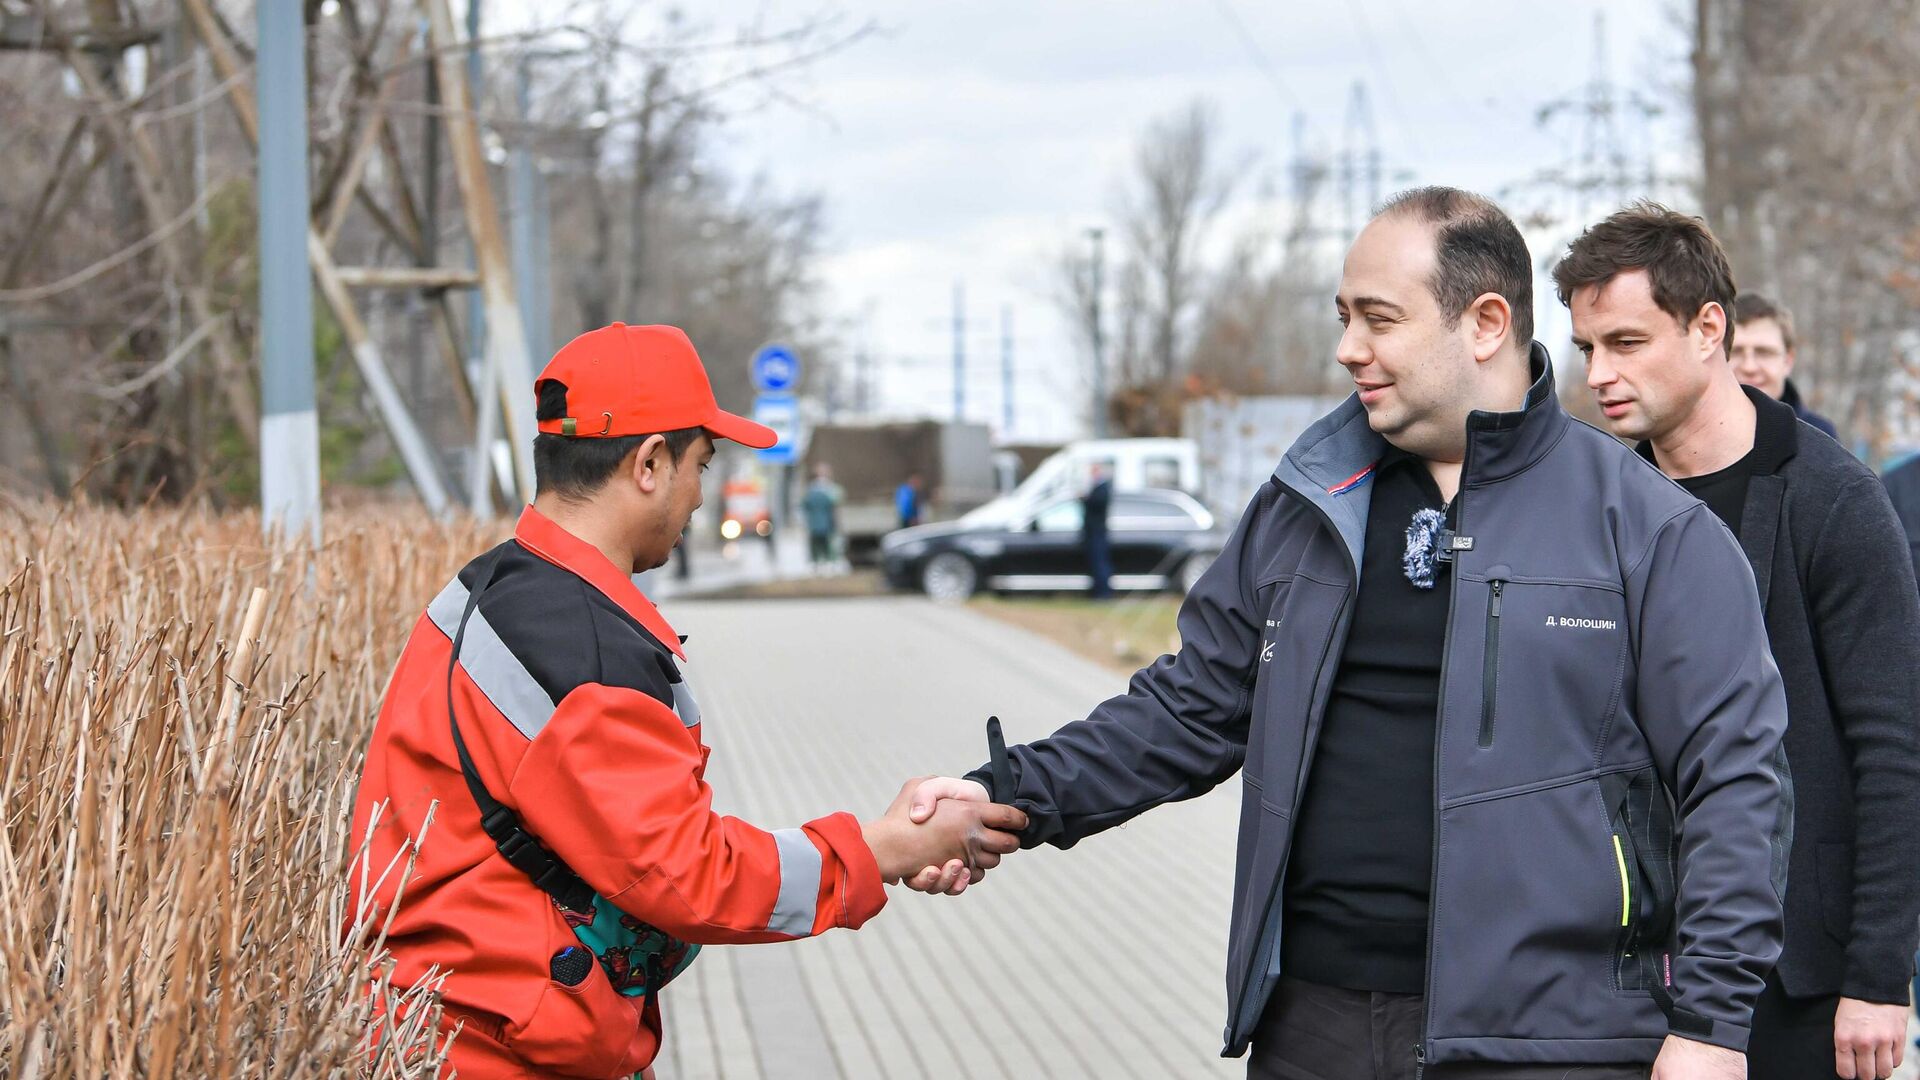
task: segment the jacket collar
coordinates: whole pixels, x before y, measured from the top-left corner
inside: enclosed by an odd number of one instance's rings
[[[1797,454],[1800,420],[1793,406],[1784,399],[1776,400],[1753,387],[1743,385],[1741,389],[1756,409],[1755,437],[1753,451],[1749,464],[1751,475],[1768,476],[1776,474]],[[1636,452],[1650,462],[1657,463],[1650,440],[1635,445]]]
[[[1799,409],[1785,398],[1777,402],[1750,386],[1741,386],[1753,406],[1753,472],[1763,476],[1775,474],[1799,452]],[[1794,389],[1788,381],[1788,392]]]
[[[686,659],[677,634],[635,584],[630,575],[621,571],[596,548],[571,533],[529,505],[523,511],[516,525],[515,540],[530,552],[556,566],[572,572],[613,601],[681,660]]]
[[[1366,489],[1391,444],[1371,429],[1357,393],[1307,429],[1283,457],[1273,477],[1324,512],[1358,563],[1363,542],[1369,499],[1346,497]],[[1546,454],[1572,423],[1556,399],[1551,360],[1544,346],[1534,342],[1529,359],[1534,379],[1519,410],[1501,413],[1476,410],[1469,415],[1467,426],[1469,472],[1463,473],[1462,488],[1482,486],[1519,473]]]
[[[1572,422],[1557,401],[1551,361],[1543,345],[1535,342],[1530,357],[1533,380],[1519,410],[1499,413],[1475,410],[1467,420],[1468,446],[1461,487],[1478,487],[1513,476],[1534,464],[1558,442]]]
[[[1756,408],[1755,452],[1751,465],[1755,475],[1770,475],[1776,473],[1797,454],[1800,419],[1796,406],[1784,399],[1776,401],[1753,387],[1743,386],[1743,390]]]

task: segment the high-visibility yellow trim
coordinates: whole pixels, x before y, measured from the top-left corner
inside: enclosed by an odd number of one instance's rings
[[[1612,838],[1620,881],[1622,897],[1622,906],[1621,927],[1627,927],[1630,922],[1631,902],[1629,880],[1621,841],[1618,834],[1613,834]]]

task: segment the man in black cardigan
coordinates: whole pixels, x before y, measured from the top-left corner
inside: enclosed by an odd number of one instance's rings
[[[1882,478],[1908,539],[1917,573],[1920,573],[1920,455],[1915,455],[1895,464]]]
[[[1771,644],[1788,696],[1787,758],[1793,780],[1795,830],[1787,878],[1785,950],[1755,1011],[1748,1061],[1752,1080],[1834,1076],[1855,1080],[1889,1077],[1901,1058],[1920,899],[1920,723],[1920,600],[1906,538],[1877,476],[1833,441],[1796,418],[1792,408],[1738,382],[1727,358],[1734,284],[1724,253],[1701,220],[1640,203],[1585,231],[1554,272],[1560,295],[1572,310],[1576,343],[1587,359],[1587,378],[1615,435],[1636,441],[1646,458],[1705,503],[1734,531],[1753,566]]]

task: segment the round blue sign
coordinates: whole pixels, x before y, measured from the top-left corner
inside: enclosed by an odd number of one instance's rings
[[[800,378],[800,360],[789,347],[779,344],[769,344],[759,349],[753,357],[751,364],[751,378],[756,389],[763,393],[779,393],[791,390]]]

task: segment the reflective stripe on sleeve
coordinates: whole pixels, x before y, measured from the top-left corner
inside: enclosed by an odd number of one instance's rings
[[[547,725],[556,707],[552,699],[502,641],[477,607],[467,624],[459,661],[471,680],[512,725],[531,741]],[[452,641],[469,598],[467,588],[456,577],[428,607],[428,616]]]
[[[780,887],[777,901],[767,926],[768,931],[793,936],[807,936],[812,932],[822,867],[822,856],[802,828],[775,830],[772,835],[777,845],[780,865]]]

